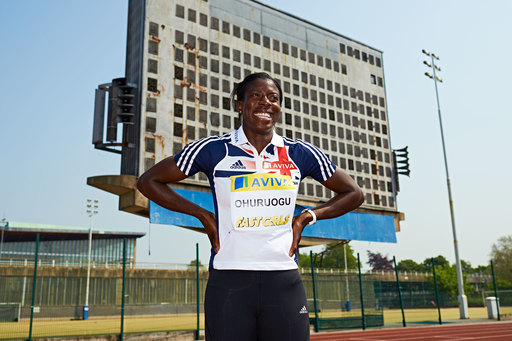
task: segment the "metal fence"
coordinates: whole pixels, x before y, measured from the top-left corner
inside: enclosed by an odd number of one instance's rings
[[[124,334],[165,333],[189,333],[191,339],[198,339],[200,329],[204,329],[203,303],[208,271],[195,266],[158,264],[144,268],[115,266],[93,266],[90,273],[89,310],[86,318],[84,310],[87,276],[86,266],[54,266],[50,263],[41,263],[34,260],[0,265],[0,339],[24,339],[66,336],[104,335],[117,334],[122,340]],[[313,265],[309,268],[300,269],[307,296],[311,323],[316,331],[326,329],[364,328],[381,325],[390,321],[401,322],[441,323],[443,319],[440,308],[457,307],[457,297],[438,295],[432,283],[425,279],[425,274],[402,274],[391,272],[365,273],[318,269]],[[512,308],[512,291],[495,291],[490,292],[481,291],[475,294],[482,308],[488,296],[498,295],[502,314]]]

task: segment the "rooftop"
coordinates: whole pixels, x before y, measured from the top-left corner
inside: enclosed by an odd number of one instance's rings
[[[40,240],[44,241],[55,240],[82,240],[88,238],[89,228],[31,223],[7,221],[2,229],[4,242],[30,241],[34,241],[38,232],[40,235]],[[132,232],[112,230],[103,230],[93,228],[92,232],[95,239],[132,238],[140,238],[146,234],[142,232]]]

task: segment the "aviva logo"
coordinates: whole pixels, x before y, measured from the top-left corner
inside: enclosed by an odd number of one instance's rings
[[[257,174],[253,174],[236,176],[231,176],[231,192],[251,191],[266,190],[294,189],[296,188],[289,176],[285,176],[278,174],[261,173]]]

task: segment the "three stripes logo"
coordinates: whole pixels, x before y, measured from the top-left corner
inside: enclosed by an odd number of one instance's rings
[[[243,161],[239,160],[238,161],[231,165],[230,168],[231,169],[246,169],[246,166],[241,162]]]
[[[299,314],[307,314],[308,312],[306,307],[304,305],[299,312]]]

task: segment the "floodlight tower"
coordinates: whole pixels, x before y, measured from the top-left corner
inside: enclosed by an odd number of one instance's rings
[[[452,228],[456,263],[456,268],[458,284],[458,290],[459,296],[458,296],[460,315],[460,319],[467,319],[469,318],[467,298],[464,293],[462,270],[459,254],[457,237],[455,223],[453,204],[447,159],[442,121],[441,114],[437,83],[442,83],[442,79],[436,75],[436,71],[440,72],[441,71],[440,67],[435,64],[436,59],[438,62],[439,58],[436,54],[423,49],[422,53],[430,57],[431,61],[424,61],[423,63],[429,67],[433,73],[425,72],[425,75],[434,81],[439,120],[441,135],[447,185]]]
[[[87,276],[86,285],[85,304],[83,308],[83,320],[87,320],[89,313],[89,295],[90,279],[91,257],[92,236],[93,216],[98,213],[98,205],[99,201],[95,199],[87,199],[87,207],[86,212],[90,219],[90,223],[88,237],[88,255]]]

